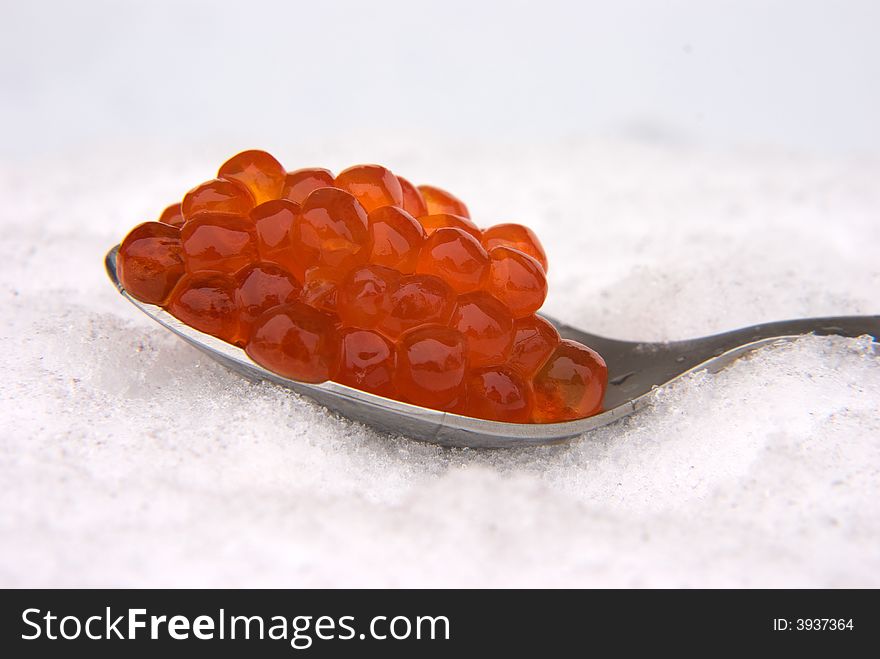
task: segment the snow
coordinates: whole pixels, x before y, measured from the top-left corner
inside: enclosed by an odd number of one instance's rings
[[[763,349],[716,375],[698,374],[660,392],[651,408],[562,446],[524,450],[451,450],[375,433],[273,385],[248,383],[207,359],[142,315],[117,294],[103,273],[102,256],[133,224],[151,217],[241,146],[215,142],[197,147],[132,144],[96,151],[0,159],[0,285],[4,308],[0,432],[0,586],[880,586],[880,361],[869,340],[810,336],[788,345]],[[539,233],[551,258],[549,313],[594,333],[644,340],[686,338],[781,318],[880,313],[880,160],[853,155],[811,156],[778,150],[701,148],[673,142],[575,140],[503,146],[496,142],[409,143],[379,138],[369,142],[282,142],[266,146],[290,167],[381,161],[411,179],[446,186],[468,201],[477,222],[523,221]]]

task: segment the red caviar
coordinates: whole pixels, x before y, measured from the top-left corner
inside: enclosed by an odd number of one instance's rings
[[[301,204],[312,191],[324,187],[332,187],[334,183],[334,176],[329,170],[320,168],[305,168],[290,172],[286,176],[282,191],[281,198],[296,202]]]
[[[352,194],[367,212],[371,212],[376,209],[385,206],[403,207],[403,192],[399,180],[387,168],[377,165],[358,165],[344,170],[337,175],[334,182],[334,186]]]
[[[158,221],[165,224],[179,228],[184,224],[184,220],[180,202],[167,206],[160,216]]]
[[[237,283],[233,277],[224,273],[206,271],[194,274],[189,274],[182,277],[171,294],[166,307],[169,312],[180,320],[200,331],[217,337],[231,343],[239,342],[239,315],[235,297]]]
[[[247,218],[241,216],[221,213],[206,212],[187,222],[180,231],[186,268],[189,272],[212,271],[232,273],[245,266],[258,260],[258,252],[256,234],[252,222]]]
[[[531,377],[544,364],[561,340],[559,333],[551,323],[538,315],[529,315],[516,320],[513,327],[514,336],[512,348],[508,364],[526,377]]]
[[[393,285],[389,295],[389,312],[379,321],[378,330],[393,339],[406,330],[429,324],[447,324],[457,301],[455,293],[449,285],[440,278],[430,275],[411,275],[402,277]]]
[[[277,263],[302,280],[305,274],[303,259],[294,249],[293,240],[294,226],[301,211],[300,205],[285,199],[279,199],[266,202],[255,207],[250,214],[250,219],[253,223],[256,234],[257,249],[261,259]]]
[[[205,211],[246,215],[254,205],[254,199],[246,188],[237,182],[218,178],[206,182],[192,189],[185,195],[181,204],[181,212],[184,220],[188,222],[193,219],[199,214]]]
[[[401,274],[414,272],[419,254],[426,237],[424,230],[408,211],[392,206],[385,206],[372,211],[368,217],[368,229],[371,251],[369,259],[371,263],[397,269]]]
[[[253,150],[239,153],[220,166],[218,177],[191,189],[181,202],[168,206],[157,221],[136,226],[123,241],[117,256],[117,273],[128,294],[146,303],[157,304],[193,328],[243,347],[252,360],[283,377],[316,384],[328,380],[405,402],[484,419],[514,423],[568,421],[601,412],[608,374],[603,358],[585,346],[562,338],[552,324],[536,314],[547,294],[547,254],[534,232],[520,223],[497,224],[482,231],[472,220],[463,201],[436,186],[417,186],[380,165],[356,165],[333,175],[328,169],[308,168],[287,172],[268,152]]]
[[[530,419],[533,405],[531,388],[526,380],[512,369],[502,366],[495,366],[472,371],[467,383],[467,415],[490,420],[501,420],[512,423],[527,423]]]
[[[458,215],[446,213],[433,214],[418,216],[418,221],[429,236],[439,229],[446,228],[454,228],[462,230],[474,237],[479,242],[482,238],[482,234],[479,228],[472,222],[468,218]]]
[[[428,214],[427,207],[425,200],[418,188],[404,178],[398,175],[398,180],[401,186],[403,197],[403,209],[408,213],[414,217],[419,217]]]
[[[547,283],[543,268],[537,260],[517,250],[506,247],[496,247],[489,251],[490,264],[484,284],[486,290],[509,307],[515,318],[520,318],[534,313],[541,307],[547,294]]]
[[[499,246],[503,246],[516,249],[534,258],[539,262],[546,273],[548,269],[548,261],[543,247],[534,232],[529,228],[519,224],[511,223],[493,225],[482,232],[482,243],[487,251]]]
[[[396,364],[396,349],[393,343],[377,332],[358,328],[346,328],[340,333],[341,357],[339,370],[336,377],[337,382],[379,395],[388,397],[395,395],[393,380]]]
[[[483,290],[459,296],[456,309],[449,324],[461,332],[468,339],[468,349],[469,365],[473,368],[504,363],[508,357],[514,340],[514,320],[509,310],[500,302]]]
[[[339,284],[337,298],[337,312],[343,325],[364,328],[373,328],[388,315],[391,308],[391,289],[401,277],[399,271],[379,265],[366,265],[351,270]]]
[[[236,303],[239,311],[240,335],[244,341],[250,336],[252,327],[262,313],[274,307],[297,300],[302,288],[299,282],[288,272],[276,264],[265,262],[261,262],[245,267],[237,273]]]
[[[368,247],[367,214],[361,205],[351,194],[335,188],[319,188],[310,193],[303,203],[301,213],[295,227],[293,238],[293,248],[305,265],[320,265],[341,270],[343,274],[353,266],[365,262],[369,254]]]
[[[563,339],[535,376],[533,383],[535,398],[533,417],[537,422],[551,422],[572,420],[598,413],[601,409],[602,401],[607,383],[607,368],[605,362],[596,352],[585,346],[569,340]]]
[[[341,273],[336,269],[325,266],[314,266],[305,272],[300,300],[314,308],[329,314],[335,314],[337,309],[338,291],[341,280]]]
[[[121,243],[117,259],[118,276],[130,294],[143,302],[160,305],[165,302],[174,287],[184,272],[183,254],[179,229],[156,222],[146,222],[134,228]]]
[[[335,376],[339,365],[339,345],[334,318],[300,302],[293,303],[273,308],[261,315],[254,327],[245,351],[255,362],[287,378],[313,383],[323,382]]]
[[[250,193],[257,205],[267,201],[280,198],[285,181],[286,173],[281,164],[272,156],[264,151],[250,150],[237,154],[222,165],[218,172],[218,178],[234,181],[245,187]]]
[[[440,325],[424,325],[403,333],[398,342],[398,362],[395,374],[395,387],[398,394],[406,401],[418,405],[449,411],[461,404],[465,394],[465,378],[467,367],[467,340],[459,331]]]
[[[426,241],[422,248],[417,265],[417,272],[436,275],[445,281],[458,293],[465,293],[477,289],[481,284],[489,268],[489,257],[479,242],[467,233],[455,228],[438,229]]]
[[[471,218],[465,203],[450,193],[437,187],[426,185],[419,185],[418,189],[423,198],[429,214],[437,214],[446,213],[461,216],[465,218]]]

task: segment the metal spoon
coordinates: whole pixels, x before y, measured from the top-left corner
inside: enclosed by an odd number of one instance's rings
[[[554,424],[516,424],[488,421],[425,408],[385,398],[332,382],[315,385],[286,379],[254,363],[243,350],[188,326],[158,307],[138,301],[127,293],[118,278],[116,268],[117,245],[104,257],[107,273],[122,295],[144,313],[220,363],[250,379],[271,381],[309,397],[344,416],[385,431],[447,446],[482,448],[514,447],[557,443],[618,420],[645,406],[658,386],[669,383],[691,372],[704,369],[715,372],[747,353],[770,343],[791,340],[805,334],[856,336],[871,335],[876,342],[880,334],[880,316],[852,316],[805,319],[767,323],[707,337],[681,341],[654,343],[615,340],[587,333],[550,318],[562,336],[588,345],[602,355],[608,365],[609,385],[604,400],[604,412],[584,419]]]

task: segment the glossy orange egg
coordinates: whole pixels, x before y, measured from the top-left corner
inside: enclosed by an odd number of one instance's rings
[[[389,312],[378,322],[377,329],[390,338],[395,338],[405,331],[426,324],[447,324],[456,305],[456,294],[448,284],[434,275],[404,275],[391,287]]]
[[[467,380],[467,415],[488,420],[510,423],[528,423],[531,419],[533,404],[533,395],[528,382],[517,372],[504,366],[492,366],[492,367],[477,369],[469,373]]]
[[[452,214],[440,213],[441,214],[425,215],[417,217],[418,222],[420,223],[425,231],[426,235],[430,236],[439,229],[446,228],[455,228],[464,231],[472,236],[478,241],[482,241],[482,232],[475,224],[465,217]]]
[[[554,326],[542,317],[535,315],[528,315],[516,320],[514,324],[514,337],[512,349],[507,364],[529,379],[546,361],[561,341],[559,333]]]
[[[422,196],[426,205],[428,214],[451,214],[461,216],[466,218],[470,218],[470,214],[464,202],[445,190],[429,185],[421,185],[417,187]]]
[[[302,382],[319,383],[331,379],[336,375],[339,365],[339,339],[334,318],[300,302],[295,302],[268,310],[258,318],[245,348],[248,355],[258,364],[284,377]]]
[[[299,300],[301,285],[289,272],[275,263],[259,262],[244,268],[237,273],[236,302],[239,308],[240,338],[245,341],[250,335],[253,324],[261,314],[274,307]]]
[[[301,211],[299,204],[283,199],[267,201],[255,207],[249,215],[256,233],[257,247],[261,260],[277,263],[294,275],[298,280],[302,281],[305,273],[307,257],[297,252],[293,242],[295,224]]]
[[[531,229],[520,224],[509,223],[495,225],[484,230],[482,236],[482,243],[487,251],[499,246],[509,247],[520,251],[536,259],[543,267],[545,274],[548,270],[548,261],[544,249],[536,235]]]
[[[287,173],[282,191],[282,197],[291,201],[302,204],[308,195],[314,190],[325,187],[333,187],[334,177],[330,170],[319,168],[304,168]]]
[[[357,328],[346,328],[341,331],[340,348],[341,352],[340,367],[335,378],[336,382],[382,396],[395,397],[393,377],[396,366],[396,349],[393,343],[375,331]]]
[[[456,307],[449,324],[467,337],[469,365],[474,368],[505,363],[510,353],[514,337],[514,320],[508,309],[485,291],[477,291],[459,296]]]
[[[387,266],[406,274],[414,272],[419,254],[426,237],[424,229],[408,212],[393,206],[385,206],[372,211],[368,217],[368,228],[371,251],[369,257],[369,263]]]
[[[418,273],[435,275],[444,280],[458,293],[466,293],[477,289],[481,284],[489,268],[489,257],[480,243],[470,235],[458,229],[452,228],[439,229],[427,238],[421,250],[416,267]]]
[[[403,193],[401,185],[396,176],[388,169],[379,165],[366,164],[354,166],[344,170],[337,175],[334,181],[335,186],[353,195],[368,213],[383,206],[403,207]]]
[[[398,271],[378,265],[373,264],[358,267],[350,271],[342,280],[338,288],[337,305],[337,312],[342,323],[347,326],[361,328],[374,328],[391,310],[391,291],[401,276]]]
[[[506,247],[496,247],[489,251],[489,269],[483,284],[485,289],[509,308],[516,319],[535,313],[542,305],[546,297],[548,288],[543,268],[537,260],[517,250]]]
[[[300,296],[300,301],[328,314],[336,314],[337,310],[339,286],[342,280],[343,274],[340,270],[326,266],[313,266],[304,273],[303,287]]]
[[[238,308],[235,301],[236,281],[232,276],[217,272],[202,272],[183,276],[173,290],[165,307],[168,312],[186,324],[200,331],[214,336],[230,343],[236,343],[239,339],[239,319]]]
[[[405,178],[398,176],[398,180],[401,186],[403,194],[403,209],[412,216],[416,218],[428,214],[427,206],[421,192],[411,183]]]
[[[188,272],[211,271],[232,273],[249,264],[259,260],[255,229],[252,222],[247,218],[236,215],[206,212],[188,221],[181,230],[181,238],[185,263]]]
[[[160,216],[158,221],[165,224],[179,228],[184,224],[184,219],[183,217],[180,202],[166,207]]]
[[[239,153],[228,160],[220,167],[217,178],[235,181],[248,189],[256,205],[267,201],[280,198],[285,181],[286,172],[280,163],[272,156],[265,151],[257,150],[250,150]]]
[[[147,222],[139,225],[130,231],[123,241],[117,254],[117,271],[119,279],[129,294],[145,303],[160,305],[164,303],[179,280],[183,275],[185,270],[179,229],[157,222]]]
[[[205,212],[226,213],[246,216],[255,204],[253,198],[247,189],[237,182],[224,179],[212,179],[192,189],[185,195],[181,205],[181,212],[186,222],[193,219],[199,214]]]
[[[318,188],[305,199],[293,238],[294,247],[310,265],[321,265],[342,270],[343,274],[355,266],[365,262],[369,255],[369,239],[367,225],[367,214],[355,198],[347,192],[334,188]]]
[[[535,399],[533,413],[533,421],[541,423],[564,421],[582,418],[600,412],[607,383],[607,367],[601,356],[590,348],[571,340],[562,340],[548,359],[533,378],[533,388]]]
[[[394,379],[395,388],[404,401],[441,410],[450,410],[460,406],[466,395],[465,377],[467,366],[467,340],[459,331],[440,325],[425,325],[405,332],[399,339],[397,345],[397,368]]]

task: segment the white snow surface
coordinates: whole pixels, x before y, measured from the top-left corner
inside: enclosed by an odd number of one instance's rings
[[[826,157],[753,149],[719,152],[672,143],[572,141],[538,145],[412,144],[377,139],[374,143],[179,146],[135,145],[24,161],[0,158],[0,282],[3,305],[0,434],[0,586],[880,586],[880,361],[867,338],[807,337],[788,345],[763,349],[716,375],[699,374],[661,391],[649,409],[562,446],[521,450],[451,450],[382,434],[343,419],[277,386],[247,383],[175,338],[118,296],[103,272],[103,254],[136,223],[151,218],[241,147],[264,146],[290,168],[381,161],[412,180],[446,186],[468,201],[477,222],[524,221],[539,233],[551,258],[548,312],[586,330],[620,338],[660,340],[699,336],[768,320],[880,312],[880,161],[870,157]]]

